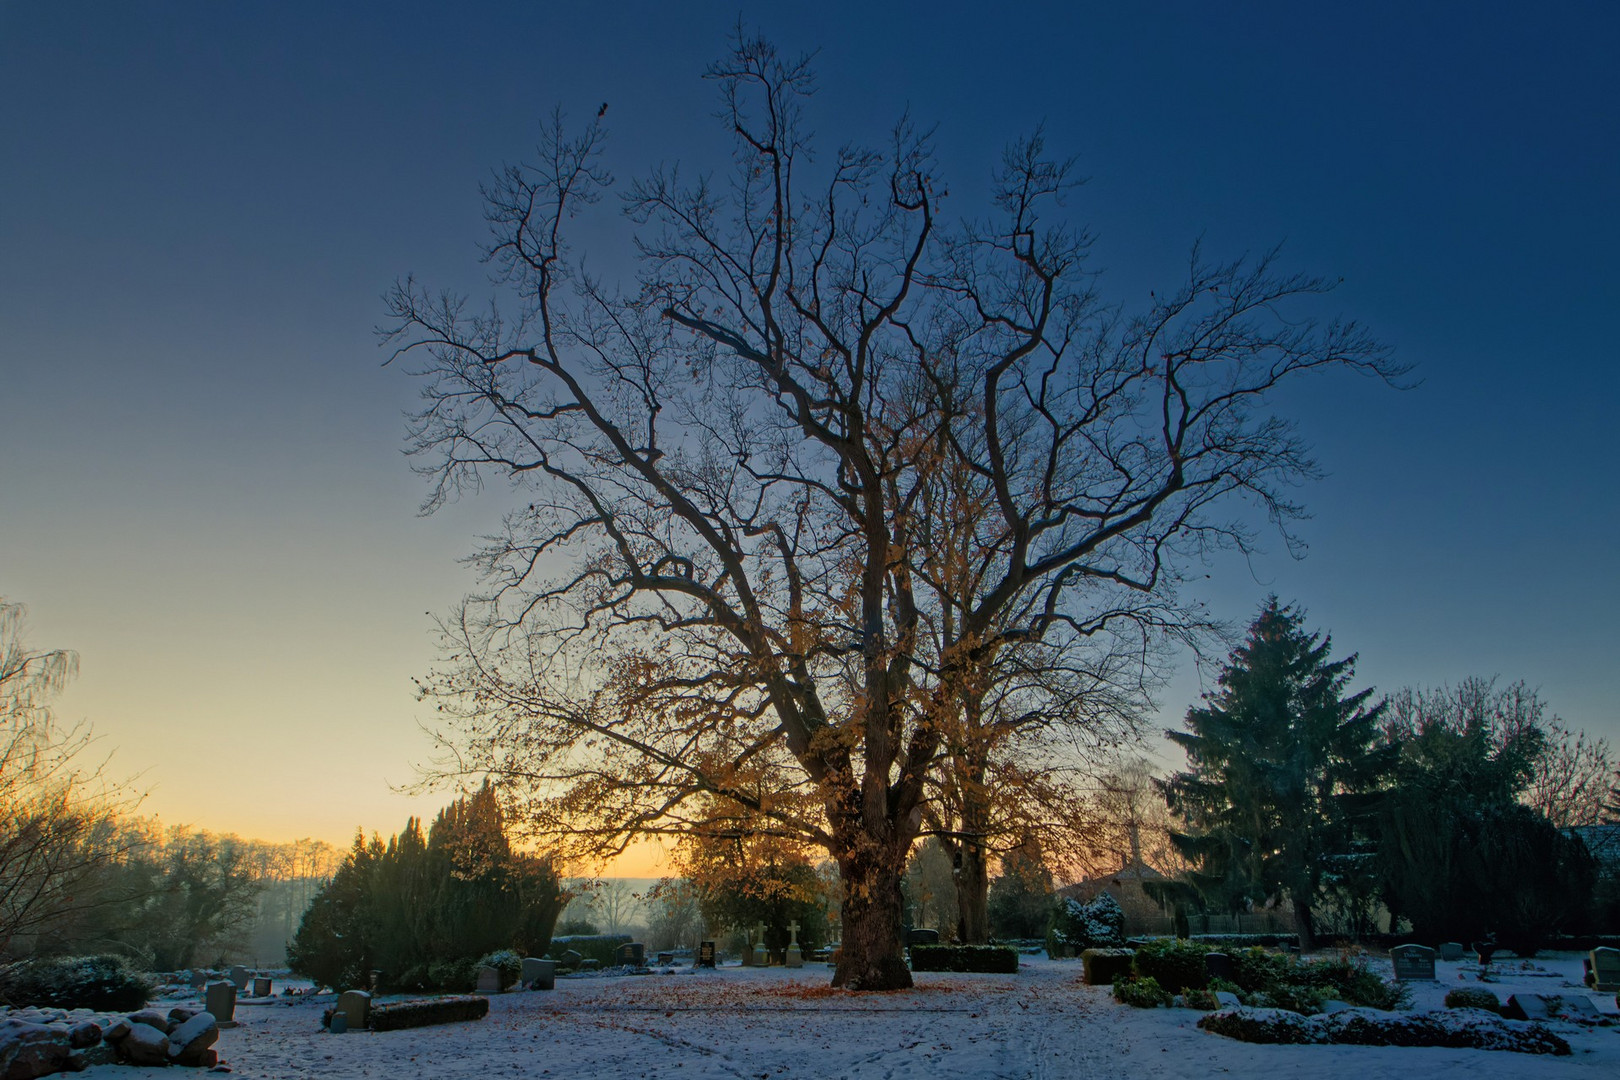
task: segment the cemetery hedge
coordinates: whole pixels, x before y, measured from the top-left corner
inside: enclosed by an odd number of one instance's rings
[[[1155,1008],[1171,1004],[1172,997],[1152,976],[1132,976],[1123,978],[1116,978],[1113,984],[1113,995],[1120,1003],[1137,1008]]]
[[[30,1005],[66,1009],[84,1008],[98,1010],[121,1011],[138,1009],[145,1005],[152,987],[148,979],[130,968],[123,957],[115,955],[29,959],[0,967],[0,998],[14,1005]]]
[[[378,1032],[481,1019],[489,1013],[488,997],[471,995],[439,998],[421,1001],[409,1001],[372,1005],[367,1014],[367,1027]]]
[[[1134,970],[1138,976],[1152,979],[1169,994],[1211,989],[1205,958],[1210,952],[1223,951],[1230,958],[1233,987],[1245,1004],[1265,1005],[1303,1014],[1316,1013],[1324,1000],[1334,999],[1360,1006],[1389,1010],[1402,1006],[1410,996],[1410,987],[1385,980],[1349,954],[1333,959],[1307,961],[1255,947],[1239,950],[1218,950],[1201,941],[1163,938],[1142,941],[1134,954]]]
[[[1481,1009],[1493,1012],[1500,1012],[1501,1003],[1495,992],[1482,987],[1458,987],[1448,991],[1443,1001],[1446,1007],[1454,1009],[1468,1008]]]
[[[990,945],[914,945],[909,949],[912,971],[990,973],[1016,973],[1019,965],[1018,952],[1010,946]]]

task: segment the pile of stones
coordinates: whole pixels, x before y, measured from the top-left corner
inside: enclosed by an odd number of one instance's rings
[[[213,1047],[219,1036],[219,1026],[212,1013],[181,1007],[165,1011],[150,1008],[126,1015],[98,1015],[89,1011],[31,1008],[7,1011],[0,1019],[0,1080],[33,1080],[60,1071],[79,1071],[92,1065],[118,1063],[147,1066],[176,1065],[206,1068],[218,1066],[218,1056]]]

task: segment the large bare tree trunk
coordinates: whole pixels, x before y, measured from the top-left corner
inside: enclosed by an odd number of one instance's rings
[[[987,942],[989,937],[988,906],[989,871],[987,854],[983,841],[975,837],[960,842],[955,853],[953,876],[956,886],[959,917],[958,936],[962,944],[981,944]]]
[[[894,860],[870,857],[870,847],[838,860],[845,891],[842,907],[842,946],[832,985],[853,990],[895,990],[910,988],[914,984],[903,954],[902,940],[904,908],[899,864]]]

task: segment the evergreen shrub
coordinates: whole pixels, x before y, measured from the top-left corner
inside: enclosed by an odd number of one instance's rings
[[[494,968],[500,976],[502,990],[516,983],[521,973],[522,959],[515,951],[507,949],[488,953],[479,960],[477,964]]]
[[[1183,991],[1182,997],[1185,1007],[1208,1012],[1221,1008],[1220,1003],[1213,990],[1188,989]]]
[[[1165,991],[1155,979],[1149,976],[1135,976],[1115,980],[1113,984],[1113,994],[1116,1000],[1126,1005],[1138,1008],[1155,1008],[1171,1004],[1171,995]]]
[[[910,948],[911,968],[916,971],[991,973],[1016,974],[1019,964],[1017,950],[1009,946],[989,945],[915,945]]]
[[[1054,931],[1057,941],[1078,951],[1120,947],[1124,945],[1124,913],[1113,896],[1106,892],[1102,892],[1090,902],[1067,898],[1057,909]]]
[[[388,1003],[371,1006],[367,1016],[367,1026],[378,1032],[481,1019],[488,1014],[490,999],[481,995],[443,997],[426,1000]]]
[[[13,1006],[29,1005],[65,1009],[81,1008],[114,1011],[136,1010],[145,1005],[152,987],[150,979],[131,969],[123,957],[115,955],[29,959],[0,968],[0,997]]]
[[[1482,987],[1459,987],[1448,991],[1444,1000],[1446,1007],[1454,1009],[1471,1008],[1496,1012],[1500,1011],[1501,1003],[1495,992]]]
[[[594,959],[603,967],[614,966],[618,947],[632,941],[631,935],[622,934],[594,934],[590,935],[570,935],[556,936],[551,939],[550,950],[547,955],[555,960],[564,952],[571,950],[578,952],[586,960]]]

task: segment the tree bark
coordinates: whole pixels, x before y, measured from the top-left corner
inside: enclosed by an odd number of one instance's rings
[[[1311,905],[1307,902],[1296,899],[1294,903],[1297,932],[1302,953],[1311,951],[1314,947],[1313,916]]]
[[[988,858],[982,838],[969,837],[955,845],[953,875],[956,887],[959,917],[958,926],[958,939],[963,944],[984,944],[989,938],[988,905]]]
[[[901,874],[892,862],[857,855],[839,861],[845,892],[842,907],[842,947],[833,980],[833,986],[862,991],[907,989],[914,984],[904,957],[902,940],[904,907],[901,886]]]

